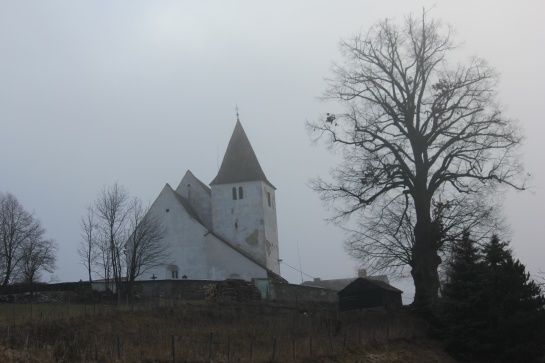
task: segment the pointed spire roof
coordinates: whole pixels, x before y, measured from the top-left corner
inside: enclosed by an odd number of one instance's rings
[[[267,179],[262,169],[245,132],[238,118],[236,125],[230,140],[220,168],[217,175],[209,185],[224,184],[251,181],[263,181],[273,186]]]

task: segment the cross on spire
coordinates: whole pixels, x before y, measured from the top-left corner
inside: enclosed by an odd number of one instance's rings
[[[238,120],[239,122],[239,109],[237,104],[235,109],[236,109],[237,122]]]

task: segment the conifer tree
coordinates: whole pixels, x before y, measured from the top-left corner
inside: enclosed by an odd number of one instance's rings
[[[457,357],[472,360],[500,362],[532,362],[540,358],[545,352],[545,299],[538,285],[532,281],[523,264],[513,258],[507,242],[503,242],[495,234],[483,248],[482,255],[466,233],[462,242],[453,252],[453,259],[449,266],[448,275],[449,281],[444,285],[443,295],[445,299],[444,332],[447,349]]]
[[[484,265],[481,261],[480,253],[475,243],[470,237],[470,233],[466,230],[460,243],[453,248],[451,261],[448,267],[448,282],[443,286],[442,295],[445,301],[445,323],[446,327],[444,332],[447,350],[457,356],[466,358],[470,358],[479,352],[483,343],[480,339],[482,331],[486,329],[482,314],[486,307],[486,303],[482,298],[481,293],[483,286]]]
[[[484,255],[485,273],[484,280],[486,288],[483,292],[483,298],[490,303],[490,307],[487,312],[487,330],[486,334],[491,355],[495,356],[497,361],[514,362],[533,362],[545,353],[545,299],[538,285],[530,278],[530,274],[526,272],[525,267],[520,261],[514,259],[507,243],[501,241],[495,234],[483,249]]]

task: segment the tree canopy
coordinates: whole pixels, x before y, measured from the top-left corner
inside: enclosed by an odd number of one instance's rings
[[[318,139],[325,139],[332,148],[340,148],[343,152],[343,162],[332,171],[332,180],[316,179],[313,187],[336,208],[336,219],[341,222],[348,217],[356,216],[359,232],[351,235],[349,250],[371,268],[409,267],[415,286],[415,304],[428,306],[436,301],[439,287],[438,268],[441,262],[441,251],[462,239],[464,230],[480,226],[486,233],[494,224],[492,205],[486,203],[503,185],[524,190],[525,182],[518,152],[521,136],[516,122],[503,116],[496,94],[498,75],[483,59],[472,57],[463,65],[454,65],[447,60],[456,47],[452,40],[450,28],[437,21],[427,19],[425,12],[420,19],[409,15],[400,24],[387,20],[378,23],[367,32],[341,41],[340,47],[344,62],[333,66],[333,75],[324,98],[338,101],[346,107],[346,113],[330,115],[308,125]]]

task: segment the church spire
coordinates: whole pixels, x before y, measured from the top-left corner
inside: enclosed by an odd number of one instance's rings
[[[267,179],[261,167],[247,136],[238,118],[238,106],[237,108],[237,122],[229,143],[220,168],[217,175],[209,185],[221,184],[225,184],[250,181],[264,181],[273,186]]]

